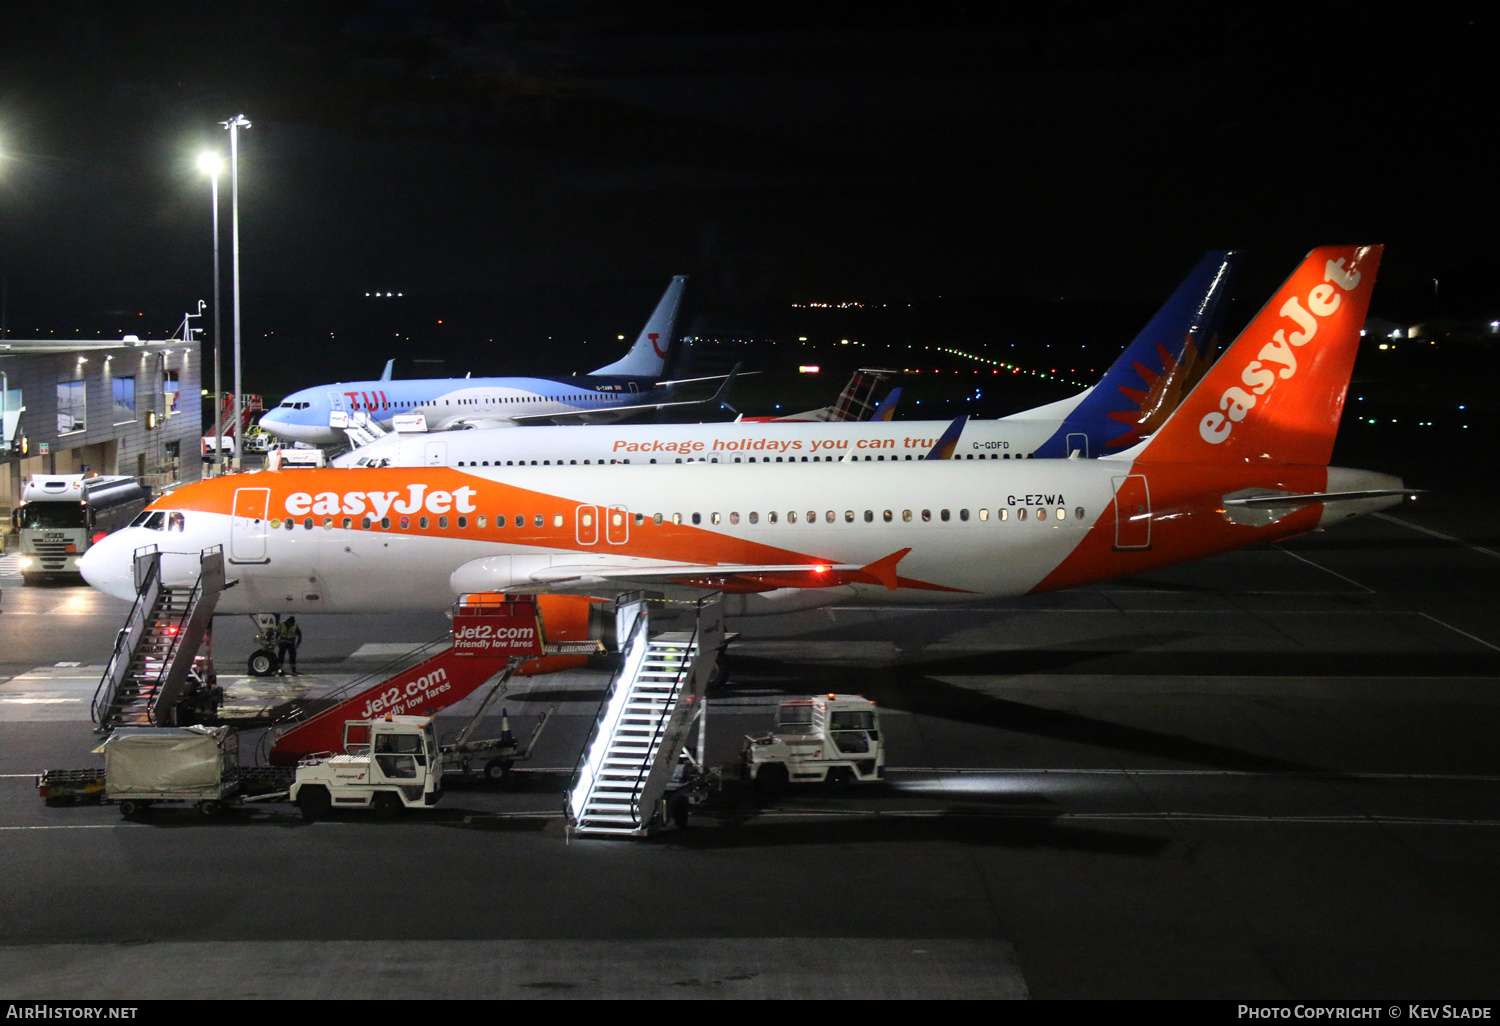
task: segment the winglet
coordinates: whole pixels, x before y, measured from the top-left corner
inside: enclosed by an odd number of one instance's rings
[[[861,568],[859,574],[873,578],[889,590],[897,590],[899,579],[897,573],[897,565],[902,558],[912,550],[909,546],[890,554]]]
[[[743,364],[736,362],[731,371],[710,401],[718,403],[721,408],[738,415],[738,411],[729,403],[729,393]]]
[[[900,386],[893,387],[885,398],[880,402],[869,419],[873,422],[888,422],[892,420],[902,391]]]
[[[381,376],[379,380],[384,381],[388,381],[392,380],[392,374],[394,362],[394,358],[387,360]]]
[[[961,415],[947,428],[928,454],[923,458],[927,460],[945,460],[952,459],[954,451],[968,419],[968,415]]]

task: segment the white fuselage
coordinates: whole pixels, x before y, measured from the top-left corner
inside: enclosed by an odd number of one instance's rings
[[[90,583],[122,598],[131,594],[130,554],[146,544],[160,547],[167,584],[196,578],[199,551],[222,544],[231,587],[220,600],[220,612],[375,612],[449,608],[458,594],[481,591],[609,592],[632,570],[717,567],[813,565],[865,566],[908,548],[897,565],[901,586],[843,581],[833,588],[798,586],[743,595],[741,613],[783,597],[794,606],[834,602],[925,603],[1023,594],[1041,588],[1092,531],[1103,537],[1106,553],[1059,586],[1174,563],[1174,538],[1203,555],[1317,527],[1319,513],[1292,526],[1230,524],[1217,507],[1225,492],[1255,481],[1255,472],[1174,466],[1149,468],[1113,459],[978,464],[934,461],[847,465],[787,464],[534,468],[266,472],[204,483],[212,499],[193,508],[185,491],[158,501],[155,508],[184,511],[179,532],[128,527],[94,547],[82,568]],[[1265,485],[1292,493],[1324,487],[1330,473],[1345,474],[1340,487],[1390,485],[1393,477],[1318,467],[1266,470]],[[1114,497],[1130,475],[1138,484],[1141,502],[1117,514]],[[246,497],[259,501],[258,516],[232,515]]]
[[[485,429],[387,435],[337,458],[333,465],[346,468],[440,466],[469,467],[585,465],[598,463],[663,464],[699,462],[734,463],[832,462],[845,459],[872,462],[923,460],[951,425],[951,421],[741,422],[728,423],[549,427],[545,429]],[[953,459],[1025,459],[1054,434],[1068,412],[1083,395],[1021,414],[993,420],[968,420],[953,453]],[[1082,456],[1089,456],[1087,442],[1080,442]]]

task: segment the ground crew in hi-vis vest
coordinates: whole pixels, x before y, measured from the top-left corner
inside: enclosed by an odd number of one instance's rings
[[[296,652],[302,641],[302,632],[296,621],[295,616],[289,616],[277,627],[279,673],[285,676],[288,659],[290,663],[291,671],[294,675],[300,675],[297,669]]]

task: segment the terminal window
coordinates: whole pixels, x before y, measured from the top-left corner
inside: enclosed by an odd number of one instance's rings
[[[113,420],[116,424],[131,422],[136,420],[135,376],[120,376],[112,378]]]
[[[57,430],[59,434],[82,431],[86,430],[86,389],[84,379],[62,380],[57,383]]]

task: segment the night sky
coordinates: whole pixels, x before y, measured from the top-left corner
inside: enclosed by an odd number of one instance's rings
[[[1242,247],[1249,255],[1240,313],[1247,318],[1310,247],[1368,240],[1388,245],[1371,314],[1397,322],[1498,316],[1493,245],[1496,17],[1479,5],[1421,4],[1377,14],[1367,5],[1132,3],[911,4],[557,0],[182,3],[76,0],[7,6],[0,23],[0,263],[11,336],[165,335],[199,298],[212,299],[209,185],[193,164],[204,147],[228,148],[219,122],[242,111],[254,124],[241,137],[242,272],[248,383],[271,394],[338,376],[374,376],[387,356],[437,355],[452,373],[588,369],[613,358],[616,333],[634,334],[673,273],[691,274],[682,332],[715,337],[834,337],[854,330],[873,343],[993,343],[1050,332],[1064,342],[1121,345],[1209,247]],[[840,319],[795,313],[795,301],[887,303]],[[228,174],[221,185],[227,304]],[[375,290],[405,293],[382,305],[363,296]]]

